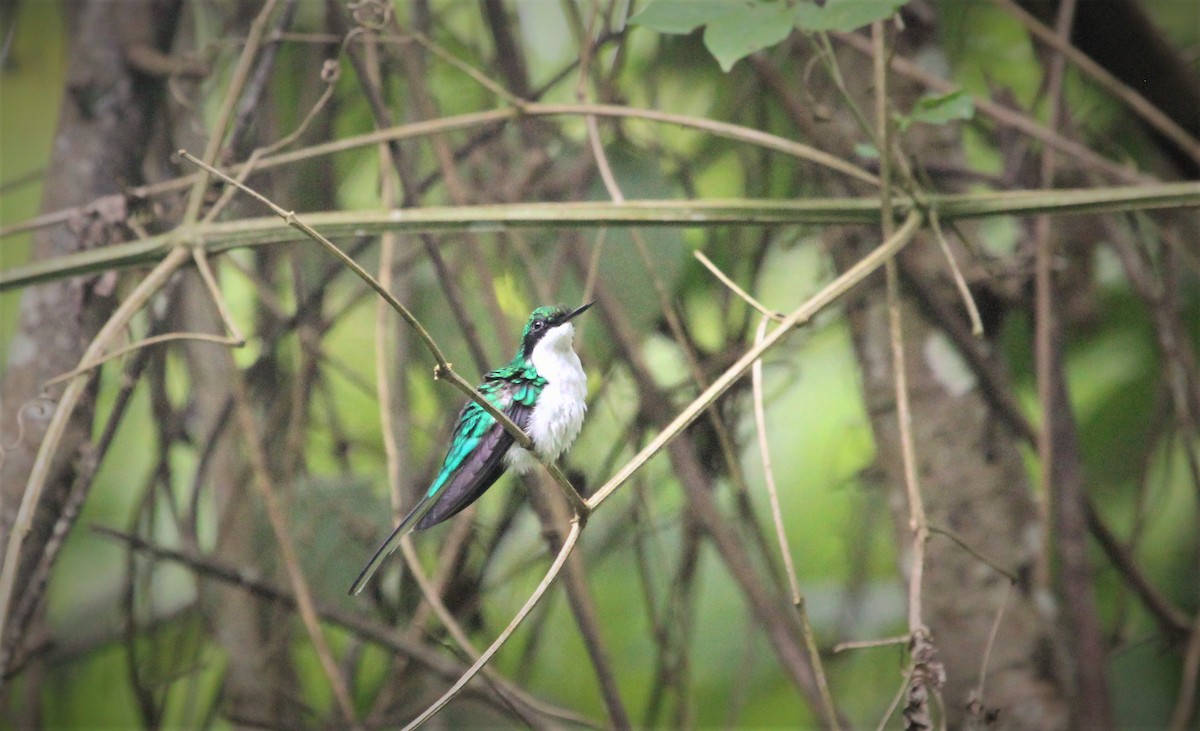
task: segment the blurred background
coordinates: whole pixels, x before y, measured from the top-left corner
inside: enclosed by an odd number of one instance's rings
[[[545,475],[503,479],[461,516],[412,537],[417,560],[452,620],[434,610],[399,552],[361,597],[346,596],[351,580],[437,470],[464,394],[433,377],[435,361],[413,330],[352,271],[247,196],[195,183],[180,147],[224,167],[250,161],[246,184],[314,223],[396,295],[468,382],[510,359],[534,306],[599,301],[577,324],[576,347],[589,375],[589,419],[561,466],[587,498],[753,346],[762,315],[692,254],[698,252],[770,312],[792,312],[885,239],[877,211],[863,216],[847,198],[879,202],[884,171],[897,197],[960,193],[968,203],[1006,190],[1068,188],[1108,191],[1196,178],[1200,159],[1200,8],[1182,0],[716,2],[527,0],[295,1],[18,0],[0,8],[0,347],[3,351],[0,533],[8,595],[0,639],[0,727],[384,728],[406,724],[443,693],[531,596],[565,538],[570,510]],[[763,358],[758,396],[747,374],[598,507],[558,579],[490,665],[433,723],[445,726],[916,727],[910,679],[922,672],[936,723],[993,728],[1195,728],[1200,657],[1200,411],[1196,191],[1172,210],[1134,211],[1099,201],[1088,213],[944,218],[941,238],[926,225],[897,261],[899,300],[891,313],[881,271],[786,337]],[[566,203],[621,201],[729,201],[723,220],[656,226],[652,211],[571,224]],[[922,560],[914,542],[889,331],[892,314],[902,325],[914,457],[929,533]],[[765,445],[803,606],[793,605],[761,453]],[[456,207],[439,226],[388,228],[375,211]],[[71,382],[46,383],[103,353],[169,333],[206,333],[130,350]],[[889,145],[877,134],[877,40],[886,47]],[[211,223],[194,255],[168,236],[181,224]],[[913,624],[926,626],[936,658],[909,654]],[[772,202],[823,201],[819,217],[775,211]],[[974,337],[954,266],[979,313],[983,334]],[[55,423],[57,447],[38,464],[38,446]],[[500,204],[511,214],[548,223],[495,224]],[[918,562],[924,577],[915,615],[910,580]],[[71,418],[54,420],[69,395]]]

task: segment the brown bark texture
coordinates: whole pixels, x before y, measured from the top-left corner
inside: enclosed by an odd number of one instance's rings
[[[46,213],[79,206],[69,225],[44,229],[33,237],[33,259],[44,259],[127,240],[124,188],[142,181],[142,165],[162,82],[133,69],[126,60],[130,48],[164,49],[173,34],[178,9],[176,1],[139,0],[117,3],[100,0],[63,3],[70,41],[67,77],[50,163],[46,172],[42,208]],[[11,345],[0,395],[0,437],[6,449],[0,472],[3,502],[0,511],[0,545],[6,545],[31,469],[62,386],[42,389],[47,377],[71,371],[116,304],[116,275],[110,273],[94,277],[78,277],[27,288],[22,295],[19,326]],[[83,397],[53,459],[50,473],[30,530],[22,542],[14,598],[30,590],[31,575],[61,513],[63,502],[90,441],[94,407],[90,396]],[[3,645],[11,651],[24,628],[10,625]]]
[[[946,675],[941,691],[949,728],[977,725],[1000,729],[1063,729],[1071,727],[1071,671],[1056,614],[1049,610],[1047,587],[1038,583],[1035,571],[1044,530],[1019,448],[1023,437],[1007,422],[946,332],[946,323],[934,315],[949,313],[958,329],[966,329],[963,303],[948,276],[946,259],[932,236],[920,236],[903,252],[901,320],[917,477],[932,535],[927,543],[922,590],[922,620],[932,633],[932,642]],[[887,300],[882,272],[852,295],[847,309],[882,480],[878,498],[888,504],[904,575],[912,571],[914,533],[911,526],[898,417]],[[906,153],[913,159],[944,165],[962,164],[961,141],[954,127],[929,127],[908,129]],[[831,229],[824,239],[842,269],[851,265],[878,243],[877,234]],[[848,53],[840,59],[851,91],[864,109],[873,107],[870,60]],[[900,37],[904,57],[920,56],[922,44],[936,44],[936,35],[915,20]],[[909,110],[923,90],[892,77],[888,92],[891,109]],[[1003,362],[984,339],[980,350],[990,354],[981,365],[1005,386]],[[844,135],[854,137],[854,121],[839,117]],[[1000,623],[988,656],[984,654],[998,617]],[[944,534],[948,532],[968,544],[969,550]],[[997,567],[1017,578],[1015,586]],[[959,249],[960,262],[971,260]],[[981,675],[987,678],[979,695]]]

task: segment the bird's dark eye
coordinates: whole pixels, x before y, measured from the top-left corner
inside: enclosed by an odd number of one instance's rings
[[[539,319],[534,321],[532,328],[535,332],[541,330],[545,327],[546,323],[543,319]]]

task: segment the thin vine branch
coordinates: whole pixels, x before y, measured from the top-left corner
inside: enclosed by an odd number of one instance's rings
[[[455,207],[430,207],[397,211],[315,212],[303,215],[309,226],[327,237],[361,236],[385,232],[509,230],[519,228],[593,227],[607,225],[716,227],[726,225],[837,224],[880,224],[879,198],[814,198],[794,201],[764,200],[651,201],[505,204]],[[1183,182],[1138,186],[1085,189],[1027,190],[945,195],[925,194],[925,202],[944,221],[1011,215],[1105,213],[1200,207],[1200,182]],[[152,264],[174,247],[175,233],[36,262],[0,272],[0,292],[45,281],[118,268]],[[210,254],[243,247],[304,240],[308,234],[273,217],[245,219],[191,227],[186,231],[192,245],[205,247]],[[895,214],[901,218],[918,205],[906,197],[893,198]]]

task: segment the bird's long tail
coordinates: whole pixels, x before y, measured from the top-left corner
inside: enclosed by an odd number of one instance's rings
[[[436,492],[426,495],[404,518],[389,537],[378,549],[351,586],[349,590],[349,595],[356,595],[360,593],[368,582],[388,557],[396,550],[402,539],[414,530],[417,524],[433,507],[436,502]]]

